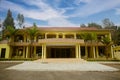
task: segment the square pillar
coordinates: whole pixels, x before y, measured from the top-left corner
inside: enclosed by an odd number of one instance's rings
[[[44,45],[42,45],[42,60],[44,57]]]
[[[59,38],[59,34],[57,32],[56,37],[57,38]]]
[[[63,38],[65,38],[65,34],[63,34]]]
[[[99,58],[98,47],[97,45],[96,48],[96,57]]]
[[[76,39],[76,33],[74,33],[74,39]]]
[[[114,55],[112,46],[110,47],[111,49],[111,58],[114,58]]]
[[[3,48],[0,48],[0,59],[1,57],[1,49]]]
[[[12,57],[12,52],[10,52],[10,48],[9,45],[6,49],[5,58],[9,58]]]
[[[93,52],[92,50],[93,54],[93,58],[96,58],[95,51],[95,46],[92,47]]]
[[[85,55],[87,59],[88,57],[88,50],[86,45],[85,47]]]
[[[47,33],[45,33],[45,39],[47,39]]]
[[[36,58],[36,46],[34,46],[34,58]]]
[[[76,53],[76,58],[80,57],[78,55],[78,44],[76,44],[76,49],[75,47]]]
[[[79,56],[78,58],[81,58],[81,48],[79,44],[78,48],[79,54],[78,52]]]
[[[25,58],[25,46],[23,46],[23,58]]]
[[[28,49],[29,50],[27,45],[26,48],[26,58],[28,58],[28,51],[29,53]]]
[[[44,59],[46,59],[46,44],[44,44]]]

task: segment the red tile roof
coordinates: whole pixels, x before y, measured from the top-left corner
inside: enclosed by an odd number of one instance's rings
[[[85,31],[83,30],[87,31],[86,30],[90,31],[93,30],[94,31],[95,30],[99,30],[99,31],[103,30],[107,31],[106,30],[108,31],[108,29],[98,29],[94,27],[88,27],[84,28],[78,27],[38,27],[39,30],[44,31]],[[32,27],[27,27],[27,28],[31,28]],[[109,31],[111,31],[110,29]],[[25,29],[26,29],[26,28],[25,28]]]

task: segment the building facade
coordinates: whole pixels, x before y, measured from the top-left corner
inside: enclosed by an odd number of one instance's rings
[[[0,58],[39,58],[43,59],[52,58],[85,58],[83,59],[92,58],[97,58],[106,57],[106,45],[102,43],[102,38],[106,37],[106,36],[110,38],[111,41],[111,30],[100,29],[92,28],[88,28],[70,27],[48,27],[44,28],[40,27],[42,28],[37,28],[37,33],[35,34],[33,39],[31,39],[29,34],[26,32],[28,28],[25,28],[20,30],[16,33],[14,37],[7,37],[6,40],[1,41],[0,44]],[[86,33],[95,33],[97,37],[97,40],[91,40],[85,41],[85,39],[81,36]],[[112,47],[110,44],[107,48],[107,54],[109,58],[113,58],[113,54]],[[9,36],[9,34],[6,35]]]

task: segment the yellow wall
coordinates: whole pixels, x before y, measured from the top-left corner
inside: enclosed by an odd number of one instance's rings
[[[120,60],[120,52],[115,52],[114,55],[115,58]]]
[[[120,60],[120,46],[116,46],[112,49],[114,49],[114,56],[115,58]]]
[[[5,57],[5,58],[9,58],[10,53],[9,55],[10,52],[10,48],[8,44],[0,44],[0,54],[1,56],[1,52],[2,48],[6,48]]]

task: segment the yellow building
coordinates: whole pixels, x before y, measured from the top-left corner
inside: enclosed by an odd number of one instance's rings
[[[114,57],[118,60],[120,60],[120,46],[113,46]]]
[[[68,27],[42,27],[37,29],[39,30],[37,33],[34,37],[34,40],[32,41],[31,42],[30,35],[28,35],[26,31],[29,28],[25,28],[20,30],[15,34],[14,38],[1,41],[0,44],[0,57],[3,58],[40,58],[44,59],[49,58],[85,58],[83,59],[92,58],[97,58],[106,57],[106,54],[105,49],[106,45],[101,42],[102,38],[107,36],[108,37],[111,39],[111,30],[102,29],[90,28],[69,27]],[[81,36],[81,34],[85,34],[86,33],[95,33],[97,36],[97,41],[93,40],[92,41],[88,41],[86,42]],[[112,47],[111,44],[108,48],[107,53],[110,55],[107,57],[112,58],[113,58],[113,54]]]

